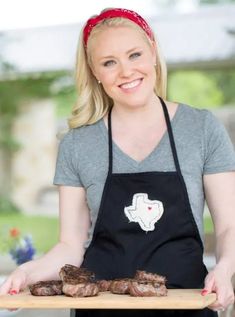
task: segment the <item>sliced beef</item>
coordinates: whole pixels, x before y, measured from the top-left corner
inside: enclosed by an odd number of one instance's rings
[[[48,296],[61,295],[62,293],[62,285],[63,287],[62,281],[58,280],[52,280],[48,281],[40,281],[34,284],[29,285],[29,289],[32,295],[39,296]]]

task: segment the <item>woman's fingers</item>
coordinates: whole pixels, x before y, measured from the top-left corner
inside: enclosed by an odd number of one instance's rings
[[[215,274],[215,272],[211,271],[207,276],[205,280],[205,286],[203,292],[202,290],[202,295],[205,295],[214,292],[217,296],[217,300],[212,305],[208,306],[211,309],[215,311],[221,311],[226,309],[230,304],[234,303],[234,293],[231,281],[230,280],[222,279],[221,280],[220,275]]]
[[[214,286],[215,281],[214,277],[212,273],[209,273],[206,278],[205,281],[204,290],[202,290],[206,293],[204,294],[209,293],[213,292],[215,285]]]
[[[14,278],[11,276],[10,275],[0,287],[0,296],[2,295],[11,294],[9,295],[14,295],[18,294],[20,290],[22,287],[24,279],[23,279],[19,277],[14,277]],[[17,308],[12,308],[7,310],[11,311],[15,311],[19,309]]]
[[[11,278],[7,278],[0,287],[0,295],[4,295],[8,293],[10,291],[12,282]]]
[[[9,294],[14,295],[20,292],[19,291],[27,286],[26,284],[27,277],[24,271],[23,271],[18,268],[8,277],[0,287],[0,295],[1,295]]]
[[[21,291],[20,290],[24,288],[25,280],[21,277],[17,276],[19,277],[17,277],[12,280],[11,287],[9,291],[10,294],[13,295],[17,294]]]

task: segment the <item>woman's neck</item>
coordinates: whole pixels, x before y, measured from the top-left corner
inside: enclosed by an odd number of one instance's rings
[[[144,106],[130,107],[119,105],[118,104],[114,105],[112,112],[112,121],[123,126],[135,126],[141,124],[143,124],[143,122],[148,125],[155,124],[157,120],[161,118],[163,113],[162,114],[162,109],[160,101],[157,96],[154,96],[150,102]]]

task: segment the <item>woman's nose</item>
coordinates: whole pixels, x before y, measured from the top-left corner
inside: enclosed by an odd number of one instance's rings
[[[133,73],[133,66],[128,62],[120,62],[119,65],[119,73],[120,77],[130,77]]]

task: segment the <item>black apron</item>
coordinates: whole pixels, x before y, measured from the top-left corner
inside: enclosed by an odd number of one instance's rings
[[[94,272],[97,279],[132,278],[137,270],[143,270],[167,276],[167,288],[204,288],[204,279],[207,273],[206,267],[203,263],[203,245],[192,212],[184,180],[180,168],[168,112],[164,101],[159,97],[162,105],[169,135],[171,148],[174,160],[176,171],[164,172],[117,173],[112,173],[113,163],[111,117],[111,109],[108,116],[109,158],[109,168],[92,241],[85,253],[82,266]],[[203,316],[208,317],[218,315],[209,309],[188,311],[178,310],[109,310],[101,309],[99,310],[76,310],[76,316],[155,316]]]

